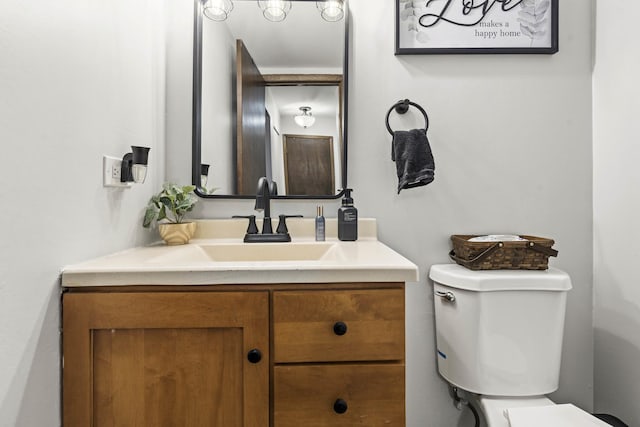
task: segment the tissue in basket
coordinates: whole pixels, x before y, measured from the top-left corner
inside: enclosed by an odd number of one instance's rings
[[[473,270],[521,269],[532,270],[546,270],[548,266],[548,256],[557,256],[558,252],[552,248],[554,241],[547,238],[524,235],[516,236],[508,235],[502,240],[497,236],[488,236],[484,239],[475,239],[484,241],[469,241],[475,238],[484,237],[477,235],[452,235],[451,239],[453,247],[449,255],[456,263]],[[520,237],[519,241],[514,237]]]

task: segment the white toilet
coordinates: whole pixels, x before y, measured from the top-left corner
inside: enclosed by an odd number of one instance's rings
[[[480,408],[489,427],[571,427],[610,426],[573,405],[557,405],[544,396],[558,388],[567,291],[571,289],[570,277],[565,272],[551,268],[545,271],[501,270],[472,271],[456,264],[432,265],[429,275],[434,285],[438,369],[441,375],[452,385],[477,395]]]

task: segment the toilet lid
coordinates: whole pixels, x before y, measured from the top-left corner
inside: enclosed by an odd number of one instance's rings
[[[505,410],[508,419],[511,427],[538,427],[542,426],[549,427],[610,427],[610,425],[596,418],[584,411],[571,404],[556,405],[532,407],[524,407],[510,408]]]

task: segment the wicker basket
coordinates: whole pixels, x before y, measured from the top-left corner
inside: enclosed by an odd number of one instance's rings
[[[472,270],[492,270],[505,269],[544,270],[548,269],[548,256],[557,256],[559,251],[552,249],[554,240],[540,237],[521,235],[522,241],[486,242],[470,242],[469,240],[477,235],[451,235],[453,250],[448,255],[457,263]]]

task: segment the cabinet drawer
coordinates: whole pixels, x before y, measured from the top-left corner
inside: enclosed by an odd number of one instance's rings
[[[385,426],[405,426],[405,399],[404,364],[338,364],[336,365],[279,365],[274,368],[274,427],[319,427],[328,426],[335,427],[363,425],[370,427]]]
[[[404,288],[394,289],[295,291],[284,291],[274,292],[273,303],[274,354],[276,363],[352,361],[404,360],[405,345],[404,340]]]

